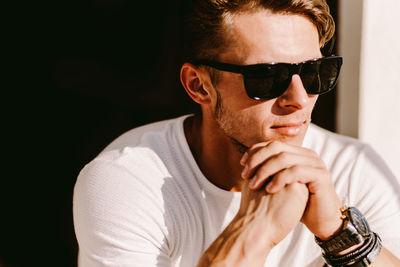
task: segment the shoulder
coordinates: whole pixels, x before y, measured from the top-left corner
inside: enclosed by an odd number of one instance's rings
[[[128,131],[124,133],[110,143],[103,151],[104,152],[113,150],[117,149],[121,149],[125,147],[136,147],[141,145],[145,138],[153,138],[152,142],[153,141],[158,142],[164,140],[170,134],[174,131],[178,131],[182,126],[183,122],[189,115],[185,115],[180,117],[161,121],[152,123],[135,128]]]
[[[188,116],[183,116],[174,119],[166,120],[149,124],[129,130],[114,140],[97,156],[82,169],[78,176],[76,187],[82,186],[87,183],[89,185],[104,183],[122,183],[126,186],[119,190],[128,190],[130,183],[136,191],[141,186],[138,184],[150,184],[153,192],[158,192],[163,185],[167,177],[172,177],[170,170],[176,158],[182,156],[180,153],[174,153],[176,149],[182,142],[183,134],[183,121]]]
[[[148,198],[163,200],[162,191],[165,186],[168,179],[173,180],[177,178],[175,173],[170,173],[176,157],[183,156],[172,150],[179,146],[183,134],[182,126],[185,116],[177,118],[158,122],[142,126],[131,130],[121,135],[112,142],[96,157],[83,168],[79,174],[75,187],[75,193],[77,196],[80,191],[88,193],[92,192],[96,192],[97,198],[106,197],[111,197],[125,192],[130,195],[142,195],[143,199]],[[136,201],[131,203],[139,204]]]
[[[76,227],[77,237],[81,244],[97,238],[97,233],[116,241],[127,240],[124,249],[129,248],[135,250],[142,244],[151,249],[152,253],[161,249],[167,255],[173,258],[181,252],[180,241],[188,231],[189,223],[193,218],[192,213],[194,208],[198,207],[199,187],[193,178],[190,163],[186,165],[189,148],[185,147],[184,135],[182,126],[184,117],[176,119],[160,122],[134,129],[120,136],[82,169],[75,184],[73,205],[74,211],[74,222]],[[88,247],[95,246],[104,241],[100,240],[95,245],[87,244]]]
[[[118,188],[118,191],[129,191],[131,186],[133,190],[140,188],[139,182],[141,181],[152,184],[154,189],[156,189],[156,182],[161,183],[163,176],[167,171],[165,166],[155,151],[148,147],[126,147],[122,148],[103,152],[93,160],[86,165],[81,171],[78,176],[76,187],[83,186],[83,185],[92,187],[97,186],[103,186],[110,189],[109,184],[125,185],[122,187]]]
[[[74,201],[80,205],[87,205],[84,203],[91,203],[99,208],[103,208],[98,203],[106,202],[117,205],[125,203],[125,207],[138,210],[142,207],[149,205],[149,200],[151,200],[162,208],[167,195],[163,194],[165,186],[172,183],[173,176],[170,172],[170,166],[174,159],[166,160],[166,154],[170,154],[170,148],[174,135],[182,134],[177,130],[183,121],[184,117],[179,118],[154,123],[133,129],[123,134],[106,147],[100,154],[85,166],[80,172],[77,179],[74,190]],[[111,211],[114,208],[109,207]]]
[[[181,198],[177,184],[176,173],[171,173],[172,158],[169,162],[164,160],[166,153],[170,154],[168,141],[172,142],[168,136],[180,119],[173,120],[165,121],[133,129],[119,137],[90,162],[80,171],[74,188],[73,203],[74,224],[80,247],[83,251],[89,252],[94,248],[114,251],[115,247],[122,246],[123,250],[132,257],[140,249],[145,247],[145,253],[141,254],[138,258],[160,255],[172,255],[176,245],[176,241],[179,236],[179,228],[182,228],[181,223],[177,218],[182,217]]]
[[[80,173],[74,188],[73,201],[73,214],[75,230],[81,253],[80,257],[83,262],[87,257],[95,258],[99,261],[116,264],[122,261],[137,261],[138,266],[148,266],[162,258],[168,259],[174,249],[179,232],[176,227],[180,222],[175,220],[167,207],[168,202],[177,203],[177,199],[165,189],[167,177],[161,167],[156,167],[158,160],[154,152],[147,148],[134,147],[105,152],[85,166]],[[98,258],[95,254],[103,256]]]
[[[136,214],[143,209],[143,214],[150,210],[159,212],[161,218],[168,211],[166,203],[175,203],[171,206],[178,210],[182,201],[181,187],[195,187],[190,179],[184,179],[187,169],[184,164],[179,164],[187,157],[184,145],[183,121],[188,116],[183,116],[178,118],[154,123],[133,129],[123,134],[115,140],[81,170],[78,176],[74,189],[74,203],[84,208],[88,203],[97,209],[104,209],[107,206],[108,212],[122,211],[119,205],[129,209],[129,213],[124,211],[120,214]],[[108,203],[105,207],[102,203]],[[98,212],[106,212],[105,209]],[[87,206],[87,210],[92,208]]]

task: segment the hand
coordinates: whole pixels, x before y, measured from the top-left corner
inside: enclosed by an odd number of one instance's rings
[[[324,163],[314,151],[301,147],[291,145],[276,141],[257,144],[250,148],[242,157],[241,163],[244,167],[242,178],[250,180],[250,188],[255,190],[264,187],[267,192],[273,194],[278,193],[288,185],[298,183],[307,185],[309,193],[309,201],[301,221],[307,226],[312,233],[322,239],[329,239],[340,227],[342,223],[340,208],[342,205],[335,191],[330,175]]]
[[[306,207],[308,199],[308,191],[305,185],[294,183],[287,186],[275,194],[270,194],[263,190],[250,190],[248,181],[245,181],[242,186],[242,195],[240,208],[236,218],[242,218],[244,224],[254,223],[251,234],[255,235],[250,238],[251,242],[250,246],[257,246],[257,239],[267,240],[270,248],[278,244],[297,224],[300,220]]]
[[[253,190],[249,189],[248,181],[244,181],[242,188],[242,195],[240,207],[238,213],[217,239],[213,242],[200,259],[197,267],[224,266],[263,266],[270,250],[284,238],[297,224],[300,220],[302,216],[307,203],[308,193],[306,186],[298,183],[294,183],[285,187],[277,193],[273,194],[269,194],[263,190]]]

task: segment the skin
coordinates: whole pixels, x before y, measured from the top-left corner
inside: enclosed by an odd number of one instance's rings
[[[185,134],[192,152],[202,172],[212,183],[225,190],[242,192],[241,206],[239,212],[228,226],[206,251],[200,259],[198,266],[262,266],[271,249],[283,239],[294,227],[301,220],[312,233],[322,239],[328,239],[337,232],[342,224],[340,209],[342,205],[335,191],[330,175],[324,163],[314,151],[301,147],[305,135],[311,119],[311,113],[318,97],[307,94],[298,75],[294,75],[290,84],[284,94],[277,98],[266,101],[256,101],[247,97],[241,74],[220,71],[216,88],[212,85],[209,74],[204,68],[185,63],[181,69],[181,82],[191,98],[201,105],[202,114],[192,117],[185,121]],[[228,26],[235,35],[235,40],[220,56],[219,62],[244,65],[271,62],[295,63],[321,57],[317,29],[311,21],[301,15],[274,14],[268,11],[259,11],[252,13],[243,13],[234,16]],[[381,266],[382,258],[390,262],[397,259],[384,248],[375,266]]]

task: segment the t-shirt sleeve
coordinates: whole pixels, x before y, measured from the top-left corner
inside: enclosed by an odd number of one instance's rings
[[[74,190],[73,205],[74,225],[79,247],[79,256],[78,263],[80,267],[103,266],[157,266],[162,267],[170,266],[171,242],[168,238],[169,233],[165,221],[165,211],[162,204],[163,199],[153,193],[153,188],[144,182],[135,178],[129,170],[112,162],[101,160],[94,160],[83,169],[78,177]]]
[[[395,255],[400,258],[400,186],[397,179],[387,166],[383,160],[369,145],[365,145],[362,149],[355,163],[353,170],[351,174],[348,194],[349,203],[346,204],[357,207],[366,217],[372,231],[378,233],[382,239],[383,245]]]

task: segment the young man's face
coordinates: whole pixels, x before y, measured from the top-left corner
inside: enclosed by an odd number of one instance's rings
[[[214,113],[219,126],[231,139],[245,147],[248,147],[256,143],[274,140],[278,140],[296,145],[301,145],[311,119],[311,113],[318,96],[307,94],[298,75],[294,75],[290,84],[284,94],[277,98],[265,101],[257,101],[250,98],[246,95],[242,75],[224,71],[220,71],[220,77],[216,87],[217,91],[213,100],[215,109]],[[294,15],[273,14],[265,10],[254,13],[237,15],[233,19],[231,27],[235,41],[225,54],[221,54],[219,61],[227,63],[243,65],[274,62],[297,63],[321,57],[317,27],[304,16]]]

